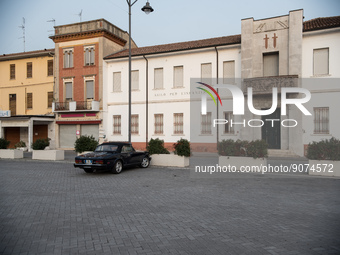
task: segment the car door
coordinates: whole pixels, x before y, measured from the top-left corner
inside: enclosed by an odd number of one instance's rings
[[[121,156],[123,160],[125,165],[128,165],[133,164],[132,161],[131,149],[131,145],[123,145],[121,151]]]

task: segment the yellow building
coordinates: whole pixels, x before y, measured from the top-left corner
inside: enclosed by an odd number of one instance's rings
[[[43,50],[11,54],[5,54],[0,56],[0,136],[10,141],[10,148],[14,148],[14,145],[20,141],[24,141],[29,150],[33,142],[40,138],[51,138],[50,147],[54,147],[54,115],[52,111],[54,80],[54,49],[47,49]]]

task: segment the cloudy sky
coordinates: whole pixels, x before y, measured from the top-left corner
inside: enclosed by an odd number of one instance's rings
[[[147,16],[141,10],[147,0],[138,0],[132,8],[132,37],[139,47],[153,45],[202,39],[237,34],[241,33],[241,19],[251,17],[259,19],[288,14],[289,10],[304,9],[305,20],[321,17],[340,15],[340,0],[287,0],[283,1],[269,0],[240,0],[236,1],[218,0],[198,0],[194,1],[184,0],[148,0],[155,11]],[[22,25],[25,17],[25,50],[29,51],[55,47],[49,36],[53,34],[53,22],[47,22],[54,19],[56,25],[61,25],[79,22],[80,18],[79,14],[82,10],[81,20],[85,21],[103,18],[124,30],[128,30],[128,5],[126,0],[56,0],[0,0],[0,54],[6,54],[24,51]]]

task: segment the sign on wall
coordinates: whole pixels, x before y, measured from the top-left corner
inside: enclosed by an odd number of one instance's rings
[[[0,117],[11,117],[11,111],[10,110],[4,111],[0,110]]]

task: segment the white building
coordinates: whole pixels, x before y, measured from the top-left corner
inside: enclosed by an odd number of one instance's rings
[[[246,19],[241,21],[242,31],[241,35],[237,35],[194,41],[138,48],[132,49],[132,142],[136,148],[145,149],[146,143],[152,138],[159,138],[165,141],[165,146],[171,149],[174,142],[182,138],[188,139],[195,151],[216,151],[216,142],[223,139],[246,140],[265,139],[272,149],[287,150],[298,155],[303,155],[305,145],[312,141],[333,137],[340,138],[340,130],[335,127],[339,121],[337,110],[340,105],[340,87],[337,79],[323,79],[340,77],[340,17],[321,18],[303,22],[303,10],[295,10],[287,15],[260,20]],[[103,124],[107,141],[128,141],[128,49],[105,57],[103,67],[104,87],[103,105],[104,109]],[[226,83],[235,85],[245,94],[244,115],[233,115],[233,99],[229,90],[219,88],[218,93],[222,100],[220,105],[216,97],[216,107],[211,98],[207,103],[207,114],[201,115],[201,99],[206,93],[197,87],[205,88],[212,93],[210,89],[196,82],[201,81],[216,87]],[[303,105],[311,112],[313,116],[306,116],[296,106],[288,105],[286,116],[282,115],[280,95],[284,87],[307,88],[312,94],[311,100]],[[257,116],[247,109],[247,87],[253,88],[253,106],[259,110],[272,108],[272,88],[277,87],[279,93],[277,110],[269,116]],[[227,124],[213,126],[215,119],[229,120]],[[293,93],[288,98],[298,98],[303,97],[302,93]],[[292,123],[284,119],[295,120],[295,127],[288,127]],[[315,78],[319,79],[300,80],[299,78]],[[278,121],[265,121],[272,118]]]

